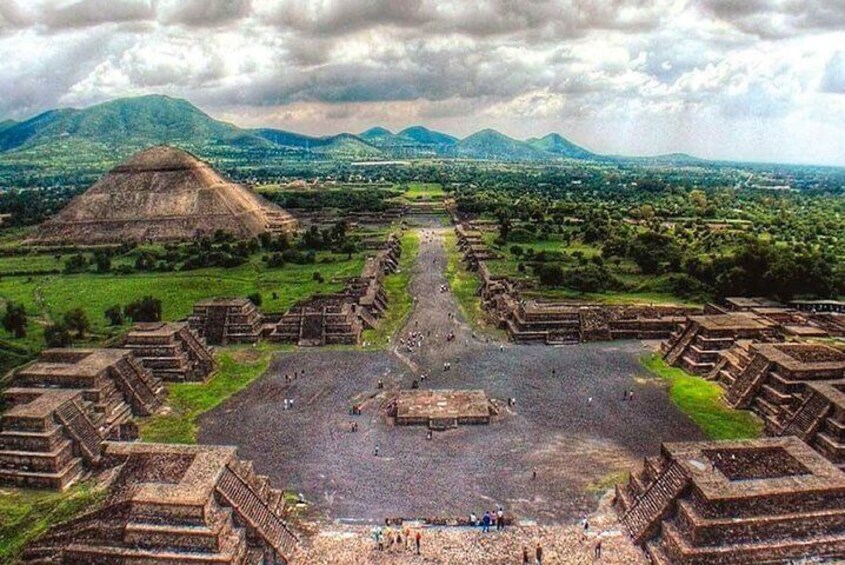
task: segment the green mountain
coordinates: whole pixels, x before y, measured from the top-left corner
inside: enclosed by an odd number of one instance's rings
[[[556,134],[526,141],[516,140],[489,128],[462,139],[420,126],[413,126],[394,133],[382,127],[374,127],[357,135],[347,134],[317,137],[271,128],[246,129],[214,119],[185,100],[156,95],[114,100],[82,109],[60,109],[48,111],[22,122],[0,121],[0,157],[40,163],[48,158],[54,166],[65,165],[83,157],[91,162],[116,160],[144,147],[166,143],[181,147],[206,157],[212,156],[238,164],[246,159],[257,164],[288,157],[300,159],[379,159],[427,157],[485,159],[512,161],[539,161],[565,158],[594,159],[598,156]]]
[[[381,143],[390,142],[395,137],[394,134],[385,128],[381,127],[373,127],[357,135],[357,137],[372,144],[377,145]]]
[[[541,138],[532,138],[526,141],[527,144],[543,152],[559,157],[575,159],[591,159],[596,157],[595,154],[575,144],[555,133],[551,133]]]
[[[542,160],[550,157],[542,151],[533,147],[527,143],[513,139],[493,129],[485,129],[460,140],[456,145],[455,156],[463,158],[497,160]]]
[[[48,111],[33,118],[16,124],[0,132],[0,152],[52,143],[57,140],[71,138],[87,140],[108,145],[124,147],[143,147],[164,143],[193,146],[199,146],[210,143],[220,143],[238,146],[270,146],[267,141],[233,125],[215,120],[186,101],[162,96],[146,96],[115,100],[83,109],[65,109]]]

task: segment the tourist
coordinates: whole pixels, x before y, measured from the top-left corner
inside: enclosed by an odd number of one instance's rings
[[[594,551],[594,558],[596,559],[600,559],[601,557],[602,546],[602,542],[600,538],[599,538],[596,543]]]
[[[634,393],[633,388],[629,393],[629,402],[632,402],[633,400]]]
[[[477,515],[473,512],[471,512],[470,515],[469,521],[470,525],[474,527],[478,525],[478,520]]]
[[[532,474],[532,479],[535,480],[536,480],[537,476],[537,470],[538,469],[534,468]]]
[[[415,540],[416,554],[420,556],[421,544],[421,533],[418,529],[415,536]]]
[[[535,552],[536,565],[542,565],[543,554],[543,550],[541,545],[538,541]]]
[[[406,551],[409,549],[411,541],[411,532],[409,526],[405,525],[403,529],[404,539],[404,547]]]
[[[496,523],[497,531],[503,531],[505,527],[504,518],[504,514],[503,509],[500,505],[497,511],[497,519]]]
[[[482,532],[485,533],[489,532],[491,520],[491,516],[489,511],[485,511],[485,514],[483,515],[482,522]]]
[[[587,518],[585,517],[584,521],[583,519],[583,525],[585,535],[588,532],[589,528],[589,522]]]
[[[523,546],[522,551],[522,565],[530,565],[529,554],[528,550],[526,546]]]
[[[380,449],[378,444],[376,444],[374,451],[374,456],[377,457],[379,456],[379,451]]]

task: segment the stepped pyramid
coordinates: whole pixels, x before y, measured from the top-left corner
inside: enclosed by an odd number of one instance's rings
[[[40,244],[83,244],[193,240],[222,230],[240,239],[254,237],[263,232],[290,232],[297,223],[292,216],[246,187],[227,181],[208,164],[182,150],[167,146],[155,146],[136,154],[122,164],[113,169],[84,193],[71,201],[63,210],[40,226],[29,243]]]

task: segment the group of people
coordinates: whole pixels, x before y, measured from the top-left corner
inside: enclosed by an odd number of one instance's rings
[[[500,505],[496,511],[487,511],[486,510],[480,521],[475,513],[470,513],[470,526],[480,526],[483,533],[489,532],[491,527],[495,527],[496,531],[503,531],[505,528],[505,520],[503,508]]]
[[[408,551],[413,547],[414,550],[417,555],[421,555],[421,544],[422,534],[419,529],[412,530],[407,525],[402,528],[398,528],[394,531],[390,526],[383,528],[379,526],[373,529],[373,537],[377,551],[393,551],[394,549]]]

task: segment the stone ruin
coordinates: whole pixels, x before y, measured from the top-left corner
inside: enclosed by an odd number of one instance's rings
[[[347,296],[343,294],[336,295],[316,295],[290,309],[272,325],[272,330],[266,337],[271,341],[285,343],[294,343],[300,346],[346,345],[355,345],[359,343],[363,325],[356,311],[356,305],[347,300]]]
[[[237,298],[218,298],[201,301],[195,305],[193,313],[188,319],[188,326],[208,343],[214,345],[225,345],[231,343],[255,343],[261,339],[282,343],[293,343],[301,346],[352,345],[360,343],[360,336],[365,328],[374,328],[386,310],[388,298],[383,286],[384,276],[397,270],[401,249],[400,240],[391,233],[381,250],[366,260],[360,276],[347,281],[345,289],[339,293],[314,295],[298,303],[283,314],[262,314],[250,300]]]
[[[256,306],[249,300],[245,298],[213,298],[198,302],[194,307],[193,312],[188,319],[188,326],[210,345],[226,345],[234,343],[255,343],[260,339],[262,332],[262,317]]]
[[[73,199],[63,210],[39,226],[30,242],[43,245],[65,244],[94,245],[106,243],[184,241],[213,236],[218,230],[240,239],[251,239],[262,233],[288,234],[296,228],[296,220],[290,214],[264,199],[249,188],[227,181],[209,165],[183,150],[166,146],[156,146],[137,153],[113,169],[83,194]]]
[[[522,298],[516,284],[506,277],[494,275],[485,262],[496,255],[483,252],[484,245],[481,232],[466,224],[457,223],[456,230],[458,244],[470,269],[477,271],[481,280],[480,294],[483,308],[499,328],[506,330],[512,341],[524,343],[562,344],[623,339],[664,339],[670,336],[678,324],[682,322],[690,315],[701,313],[701,309],[675,306],[608,305],[567,300],[528,300]]]
[[[735,364],[749,342],[775,342],[845,336],[845,316],[838,314],[804,312],[778,304],[764,298],[733,297],[725,299],[725,306],[707,304],[704,316],[690,316],[678,325],[661,349],[668,364],[682,367],[693,374],[706,375],[727,364]]]
[[[165,392],[160,380],[156,378],[135,359],[130,351],[118,349],[51,349],[43,351],[39,359],[14,371],[10,386],[2,392],[7,409],[0,420],[0,484],[61,490],[76,481],[85,469],[96,467],[100,461],[101,445],[105,439],[133,439],[138,435],[132,416],[147,416],[160,407]]]
[[[635,542],[655,564],[702,565],[748,563],[783,563],[810,556],[821,558],[845,557],[845,474],[796,437],[750,440],[677,443],[663,443],[660,456],[645,459],[642,471],[632,473],[629,484],[617,487],[614,503],[622,522]]]
[[[680,366],[692,373],[703,375],[713,370],[719,360],[721,352],[729,349],[739,340],[770,340],[776,338],[776,322],[747,312],[724,314],[713,314],[698,316],[691,316],[678,325],[670,337],[662,346],[664,358],[669,365]]]
[[[404,426],[417,425],[427,426],[432,429],[445,429],[454,428],[460,425],[481,425],[490,423],[492,415],[497,412],[495,405],[486,395],[483,390],[430,390],[414,389],[400,391],[396,399],[388,404],[388,415],[392,417],[396,425]]]
[[[136,324],[125,336],[121,347],[132,351],[133,355],[158,379],[171,382],[203,382],[214,372],[216,365],[213,356],[200,338],[183,322],[172,323],[157,322]]]
[[[102,457],[103,477],[110,477],[105,501],[87,512],[49,530],[25,549],[24,559],[27,563],[42,564],[136,563],[167,564],[217,563],[222,564],[284,564],[289,562],[298,540],[286,521],[284,492],[272,488],[267,478],[255,474],[251,464],[238,459],[235,447],[105,442]]]

